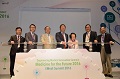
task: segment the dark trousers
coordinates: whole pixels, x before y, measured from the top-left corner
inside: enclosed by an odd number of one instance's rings
[[[95,45],[93,48],[92,46],[92,51],[90,52],[96,52],[97,51]],[[83,47],[89,51],[89,46],[88,46]]]
[[[88,46],[83,47],[89,51],[89,46]]]
[[[16,52],[14,55],[11,55],[10,53],[10,75],[13,76],[14,74],[14,68],[15,62],[16,54],[17,53],[21,51],[19,48],[15,50],[17,51]]]
[[[10,74],[11,76],[14,75],[14,67],[16,55],[10,55]]]

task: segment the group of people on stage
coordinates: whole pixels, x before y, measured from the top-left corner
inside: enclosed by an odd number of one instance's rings
[[[92,52],[100,52],[102,65],[103,67],[103,74],[107,77],[114,77],[111,74],[112,69],[111,68],[111,47],[110,45],[114,44],[114,40],[110,34],[108,33],[106,33],[106,28],[104,26],[100,27],[100,32],[101,34],[97,36],[97,32],[91,30],[91,28],[90,24],[87,24],[85,27],[85,31],[86,31],[83,35],[83,48],[87,49],[89,51],[90,47],[92,47]],[[24,52],[24,44],[21,43],[27,42],[27,52],[28,52],[32,49],[37,49],[37,43],[34,42],[38,42],[38,36],[35,32],[36,28],[35,24],[31,24],[29,27],[30,31],[29,32],[25,34],[25,39],[22,35],[21,37],[22,32],[22,28],[20,27],[18,27],[15,29],[16,33],[15,35],[11,36],[9,41],[7,42],[11,45],[10,56],[10,73],[11,77],[14,76],[14,68],[16,53],[19,52]],[[68,37],[68,34],[65,32],[66,28],[65,24],[61,24],[60,27],[60,32],[58,32],[55,34],[55,38],[57,43],[56,47],[55,45],[54,42],[55,44],[54,36],[50,35],[51,29],[49,26],[44,27],[45,33],[41,35],[40,40],[41,41],[43,45],[42,48],[45,49],[52,49],[57,48],[68,49],[66,48],[73,49],[78,49],[79,47],[78,43],[79,43],[77,39],[76,40],[76,35],[75,33],[71,33]]]

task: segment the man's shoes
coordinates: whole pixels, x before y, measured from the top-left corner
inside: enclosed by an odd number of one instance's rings
[[[114,77],[110,74],[104,74],[106,78],[107,77],[113,78]]]
[[[114,77],[110,74],[108,74],[108,77],[112,78]]]
[[[109,77],[108,74],[104,74],[105,77]]]
[[[11,76],[10,74],[10,77],[15,76],[13,73]]]

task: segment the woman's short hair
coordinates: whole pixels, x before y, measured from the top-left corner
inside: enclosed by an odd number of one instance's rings
[[[72,36],[72,34],[74,34],[76,39],[76,34],[75,33],[71,33],[69,36],[71,40]]]

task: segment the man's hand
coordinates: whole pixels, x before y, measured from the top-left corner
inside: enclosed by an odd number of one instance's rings
[[[62,41],[62,44],[66,47],[67,47],[66,42]]]
[[[114,44],[114,42],[112,41],[110,41],[109,44]]]
[[[94,43],[98,43],[98,41],[96,40],[94,40]]]
[[[49,43],[45,42],[42,43],[46,45],[46,44],[50,44]]]
[[[29,41],[28,44],[32,45],[34,43],[31,41]]]
[[[67,43],[63,41],[61,41],[63,42],[61,43],[65,45]]]
[[[11,41],[11,44],[14,44],[14,41]]]

